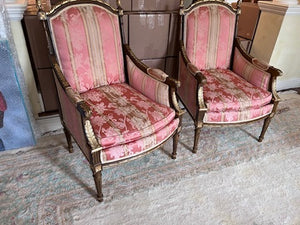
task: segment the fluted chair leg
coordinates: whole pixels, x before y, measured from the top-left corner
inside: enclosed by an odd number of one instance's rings
[[[196,127],[195,129],[194,140],[194,144],[192,152],[195,153],[197,152],[199,141],[201,129],[203,127]]]
[[[172,159],[176,159],[177,153],[177,149],[179,137],[179,132],[177,131],[175,135],[173,137],[173,146]]]
[[[272,117],[269,117],[265,119],[264,122],[263,127],[261,133],[259,137],[259,140],[257,141],[261,142],[263,141],[265,133],[271,121]]]
[[[101,170],[96,172],[95,172],[93,176],[94,178],[96,188],[97,192],[97,200],[100,202],[104,201],[103,200],[102,185],[102,172]]]
[[[64,127],[64,131],[66,138],[68,146],[68,150],[71,154],[72,153],[75,151],[73,149],[71,136],[70,132],[65,128]]]

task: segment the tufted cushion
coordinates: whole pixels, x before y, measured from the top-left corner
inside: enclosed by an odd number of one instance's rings
[[[93,88],[109,84],[124,82],[123,59],[121,41],[119,27],[118,16],[104,9],[94,5],[83,4],[76,6],[71,6],[67,7],[58,14],[50,19],[50,26],[55,50],[57,54],[58,60],[65,76],[71,87],[79,92],[84,92]]]
[[[187,54],[191,62],[201,70],[208,69],[213,69],[220,68],[225,69],[229,68],[232,49],[236,17],[234,13],[224,6],[217,6],[213,4],[206,4],[206,5],[198,7],[194,9],[185,16],[185,43]]]
[[[91,121],[92,126],[100,144],[105,149],[111,148],[111,150],[121,148],[123,153],[114,153],[121,155],[132,155],[136,151],[142,151],[159,143],[163,139],[170,136],[175,130],[173,123],[175,116],[174,110],[166,106],[157,103],[144,96],[140,93],[136,91],[124,82],[123,84],[114,84],[93,89],[81,94],[82,98],[86,101],[91,108],[92,112]],[[131,149],[119,145],[126,145],[131,142],[134,147]],[[139,141],[134,144],[133,142],[145,137],[144,141]]]
[[[230,70],[216,69],[218,70],[210,70],[202,71],[207,80],[207,83],[204,87],[204,97],[208,110],[205,117],[205,122],[229,122],[246,121],[270,113],[272,106],[270,103],[272,97],[271,93],[253,85],[242,78]]]
[[[241,76],[249,82],[253,84],[254,86],[259,87],[265,90],[268,90],[270,78],[270,74],[266,72],[262,69],[261,70],[262,66],[259,67],[252,64],[245,59],[237,48],[235,50],[233,64],[233,71],[237,74]]]

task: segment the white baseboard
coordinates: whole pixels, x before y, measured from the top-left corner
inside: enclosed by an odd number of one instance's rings
[[[277,85],[276,89],[279,90],[284,90],[294,88],[299,88],[300,86],[300,76],[299,78],[295,78],[287,80],[282,80],[278,79],[277,81]]]
[[[59,116],[52,116],[54,117],[43,118],[36,120],[36,123],[38,131],[36,135],[39,137],[44,136],[50,135],[56,133],[60,133],[63,131]]]

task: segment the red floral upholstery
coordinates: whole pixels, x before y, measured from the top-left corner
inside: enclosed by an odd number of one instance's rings
[[[235,27],[235,22],[236,18],[234,13],[229,10],[225,6],[212,4],[206,4],[206,5],[198,7],[186,14],[185,19],[185,34],[186,32],[185,41],[186,51],[190,61],[201,70],[204,69],[211,69],[220,68],[227,69],[230,63]]]
[[[59,13],[50,19],[50,23],[54,45],[58,60],[67,80],[70,84],[72,88],[80,92],[84,92],[93,88],[105,85],[124,82],[124,70],[122,50],[119,26],[118,20],[118,16],[101,7],[94,5],[88,5],[84,4],[65,8]]]
[[[99,142],[105,151],[102,151],[103,162],[110,160],[117,160],[123,157],[130,156],[134,154],[141,153],[160,143],[174,133],[178,125],[178,119],[174,120],[175,116],[174,110],[164,105],[155,102],[146,97],[132,88],[128,85],[124,83],[122,84],[114,84],[93,89],[81,94],[82,98],[88,103],[92,111],[91,122],[94,132],[97,137]]]
[[[271,102],[272,95],[271,93],[253,85],[242,78],[240,76],[229,70],[215,69],[217,70],[208,70],[202,71],[207,80],[207,84],[204,87],[204,99],[208,109],[204,121],[207,122],[226,122],[247,121],[270,113],[273,105],[267,105]]]

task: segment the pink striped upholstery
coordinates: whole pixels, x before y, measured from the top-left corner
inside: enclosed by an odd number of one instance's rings
[[[204,99],[207,105],[208,110],[204,119],[205,122],[229,122],[246,121],[269,113],[272,109],[272,105],[269,104],[273,95],[269,92],[253,85],[242,78],[230,70],[218,69],[214,70],[210,70],[202,71],[207,80],[207,83],[204,87]]]
[[[170,106],[169,101],[169,89],[168,85],[164,83],[159,81],[160,80],[165,80],[166,78],[166,74],[159,74],[157,70],[149,70],[147,71],[151,73],[151,77],[142,71],[133,63],[131,59],[127,56],[127,58],[126,56],[127,62],[129,81],[130,86],[131,86],[142,93],[149,98],[154,101],[162,104],[168,106]],[[157,79],[152,78],[152,77],[156,77]]]
[[[158,144],[163,140],[171,135],[177,128],[178,122],[175,118],[175,113],[173,109],[164,105],[156,103],[124,83],[122,84],[114,84],[93,89],[81,94],[81,97],[85,100],[92,110],[91,123],[99,142],[105,151],[105,155],[103,160],[115,160],[135,154],[143,151]]]
[[[120,83],[124,82],[123,61],[121,41],[119,27],[118,16],[113,14],[106,10],[100,7],[83,4],[84,5],[73,6],[67,7],[58,14],[51,18],[50,23],[55,50],[57,54],[60,65],[67,80],[73,89],[75,89],[81,93],[93,88],[109,84]]]
[[[245,59],[237,48],[235,48],[233,63],[233,70],[234,72],[242,77],[252,84],[257,87],[259,87],[265,90],[268,90],[269,86],[270,76],[270,74],[252,64]]]
[[[208,69],[214,69],[218,68],[225,69],[229,68],[232,49],[236,18],[234,13],[224,6],[211,4],[205,4],[207,5],[200,6],[188,13],[185,17],[185,43],[187,54],[191,62],[201,70]]]

